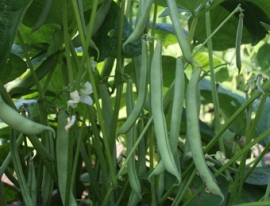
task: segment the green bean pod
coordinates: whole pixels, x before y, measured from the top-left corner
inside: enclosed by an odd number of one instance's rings
[[[123,45],[123,49],[125,49],[125,47],[127,44],[136,40],[142,36],[143,32],[147,22],[148,22],[151,8],[153,3],[153,0],[149,0],[145,1],[141,0],[139,4],[139,7],[143,9],[142,10],[141,14],[137,19],[136,25],[133,32],[131,34],[128,38],[124,43]]]
[[[141,199],[138,195],[137,193],[132,190],[130,196],[129,197],[128,204],[126,205],[131,206],[137,206]]]
[[[21,92],[22,89],[27,90],[25,89],[30,89],[35,83],[33,76],[30,71],[19,81],[14,83],[13,83],[7,86],[7,90],[9,94],[13,97],[14,96],[18,93]],[[35,70],[35,72],[39,80],[41,79],[48,73],[53,69],[55,68],[58,61],[59,54],[55,54],[49,57],[41,63],[39,67]]]
[[[23,198],[24,203],[25,205],[34,206],[32,203],[32,199],[30,193],[29,187],[27,187],[27,184],[23,170],[22,164],[21,161],[19,154],[19,149],[17,144],[16,143],[16,133],[13,129],[11,132],[10,141],[10,150],[12,158],[14,169],[16,173],[18,180],[18,181],[20,188],[20,192]]]
[[[238,69],[239,73],[241,70],[242,63],[241,60],[241,46],[242,40],[243,26],[243,22],[244,14],[242,13],[240,13],[239,18],[237,29],[236,36],[235,44],[236,54],[236,65]]]
[[[132,191],[136,192],[136,193],[140,200],[141,198],[142,200],[141,192],[141,188],[137,173],[135,165],[135,154],[133,154],[131,158],[129,160],[127,164],[127,171],[130,183],[130,185],[132,189]],[[128,78],[127,83],[126,102],[127,115],[129,115],[132,111],[134,104],[134,100],[132,88],[132,80]],[[127,155],[129,154],[132,149],[135,142],[135,129],[136,129],[135,125],[131,127],[131,128],[127,133]]]
[[[115,59],[116,58],[110,57],[109,57],[105,59],[102,70],[100,75],[102,80],[104,79],[105,82],[105,78],[107,83],[107,77],[110,76],[111,73],[114,65]]]
[[[37,184],[36,180],[35,167],[33,161],[34,160],[29,160],[28,163],[28,176],[27,183],[29,187],[30,191],[30,195],[32,200],[33,205],[35,205],[37,201]]]
[[[170,128],[169,141],[171,150],[174,156],[176,154],[180,129],[181,120],[185,93],[185,83],[184,68],[182,60],[179,56],[176,60],[175,80],[174,87],[174,92],[172,109],[171,118],[170,122],[171,122]],[[162,160],[159,163],[150,175],[149,177],[160,174],[165,170],[164,164]]]
[[[98,8],[96,12],[94,25],[91,36],[93,37],[101,26],[105,19],[110,7],[112,0],[105,0]]]
[[[161,158],[164,164],[165,169],[170,173],[176,177],[180,184],[181,179],[179,172],[177,169],[172,152],[170,146],[168,138],[167,129],[164,112],[163,105],[163,95],[162,72],[162,43],[158,40],[155,48],[151,65],[150,80],[151,105],[151,109],[153,117],[154,126],[156,137],[158,147]]]
[[[177,6],[175,0],[165,0],[167,1],[167,5],[169,9],[170,13],[171,20],[174,27],[175,32],[181,49],[184,57],[187,62],[191,64],[193,64],[193,57],[191,52],[190,47],[184,33],[184,31],[179,20],[179,14],[177,8]]]
[[[198,83],[200,76],[201,68],[197,68],[194,72],[188,84],[186,95],[186,106],[187,128],[187,133],[191,151],[194,163],[201,178],[206,185],[208,191],[221,197],[223,203],[224,197],[220,189],[217,184],[215,179],[213,175],[209,169],[206,163],[202,147],[200,131],[199,126],[199,116],[197,104],[197,95]]]
[[[67,198],[66,196],[67,194],[66,190],[71,188],[66,188],[68,175],[68,156],[69,148],[68,133],[69,132],[65,130],[66,123],[67,124],[65,111],[61,110],[58,114],[58,125],[57,129],[56,146],[56,161],[57,165],[58,181],[58,185],[60,194],[63,204],[64,205],[65,205]],[[70,205],[77,205],[74,197],[70,191],[69,204]]]
[[[15,110],[9,106],[5,103],[0,94],[0,119],[12,128],[21,132],[25,134],[31,135],[35,135],[40,133],[45,130],[51,131],[53,134],[54,135],[55,133],[53,129],[51,127],[40,124],[32,121],[22,116]]]
[[[138,175],[142,175],[143,174],[147,171],[146,162],[146,158],[145,158],[147,154],[146,137],[143,137],[138,146]],[[144,128],[144,123],[142,119],[139,119],[136,125],[137,127],[137,131],[138,137],[141,134]]]
[[[136,103],[132,111],[127,118],[127,119],[121,127],[117,133],[117,135],[127,133],[134,123],[139,116],[143,108],[145,100],[147,88],[148,72],[148,55],[147,42],[144,40],[142,40],[142,56],[141,54],[142,59],[141,60],[142,62],[140,70],[140,83],[138,93],[138,98]]]

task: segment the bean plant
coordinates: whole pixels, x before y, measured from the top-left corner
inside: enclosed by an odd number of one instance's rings
[[[270,146],[269,101],[270,82],[269,57],[270,45],[268,35],[270,28],[270,3],[265,0],[258,1],[248,0],[136,0],[20,0],[0,0],[0,7],[0,202],[0,206],[16,202],[29,206],[42,205],[46,206],[107,205],[225,205],[270,205],[269,194],[270,189],[267,153]]]

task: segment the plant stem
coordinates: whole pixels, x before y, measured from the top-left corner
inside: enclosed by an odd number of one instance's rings
[[[99,101],[98,91],[96,85],[93,72],[93,69],[91,65],[90,58],[86,58],[86,65],[88,72],[89,76],[89,79],[92,85],[93,92],[93,96],[95,104],[97,111],[98,118],[100,123],[101,130],[105,146],[105,152],[106,154],[110,172],[107,174],[111,174],[112,180],[113,187],[117,187],[118,183],[115,174],[115,168],[113,165],[110,148],[108,141],[104,124],[104,117],[103,117]],[[76,0],[72,0],[75,16],[77,22],[79,33],[81,38],[82,46],[84,53],[84,55],[87,55],[88,47],[87,47],[82,24],[80,18],[78,6]]]
[[[66,0],[62,0],[62,13],[63,31],[64,36],[65,50],[65,55],[67,62],[67,66],[68,74],[69,84],[72,84],[73,82],[73,74],[71,61],[70,52],[70,38],[68,30],[67,10]]]
[[[193,56],[195,56],[205,45],[219,30],[234,14],[241,10],[241,8],[239,4],[230,14],[215,30],[211,33],[212,34],[207,37],[209,38],[206,38],[206,39],[198,48],[194,53]]]
[[[28,52],[26,48],[26,46],[21,35],[20,31],[18,29],[17,35],[18,39],[23,51],[25,57],[29,68],[30,68],[31,74],[33,78],[36,85],[38,91],[42,99],[44,96],[44,92],[41,87],[40,84],[40,83],[36,74],[32,63],[28,54]]]

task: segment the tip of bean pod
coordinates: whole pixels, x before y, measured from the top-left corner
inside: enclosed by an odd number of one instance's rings
[[[221,197],[221,202],[218,204],[221,205],[224,201],[224,195],[222,194],[218,195]]]
[[[175,178],[177,178],[177,182],[173,185],[176,186],[180,185],[180,184],[182,181],[180,175]]]

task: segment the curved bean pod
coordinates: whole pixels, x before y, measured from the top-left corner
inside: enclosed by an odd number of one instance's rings
[[[241,48],[242,38],[243,26],[243,22],[244,14],[242,13],[240,13],[239,18],[237,29],[235,44],[236,54],[236,65],[238,69],[239,73],[240,72],[242,64],[241,63]]]
[[[207,189],[212,193],[218,195],[222,198],[223,203],[224,197],[220,190],[213,175],[209,169],[206,163],[202,147],[201,141],[201,137],[199,127],[199,115],[197,105],[197,97],[198,81],[200,77],[201,68],[197,68],[194,72],[188,84],[186,95],[186,106],[187,128],[187,133],[191,151],[194,163],[201,178],[206,185]]]
[[[124,43],[123,45],[123,49],[125,49],[125,46],[129,43],[134,41],[141,37],[141,34],[142,36],[146,24],[149,19],[150,12],[153,2],[153,0],[149,0],[145,1],[141,0],[139,6],[142,10],[141,15],[139,16],[135,26],[134,30],[128,38]]]
[[[8,125],[14,129],[19,131],[25,134],[31,135],[35,135],[40,133],[45,130],[48,130],[52,132],[55,137],[55,133],[54,131],[51,127],[40,124],[32,121],[22,116],[15,110],[9,106],[5,103],[0,94],[0,119]]]
[[[162,43],[158,40],[155,48],[151,65],[150,80],[151,103],[151,107],[157,143],[159,150],[160,155],[163,162],[166,170],[177,178],[178,182],[180,183],[181,179],[179,172],[177,169],[171,149],[169,143],[165,118],[163,106],[163,96],[162,73],[162,47]]]
[[[187,62],[191,64],[193,64],[193,57],[191,52],[190,47],[184,33],[183,29],[179,20],[179,14],[177,8],[177,6],[175,0],[166,0],[168,8],[169,8],[171,20],[174,27],[175,32],[181,49],[184,57]]]
[[[175,82],[174,87],[174,92],[172,109],[170,130],[169,139],[170,147],[173,154],[174,155],[175,154],[177,150],[178,140],[180,129],[181,120],[183,107],[185,90],[185,83],[184,68],[182,60],[179,56],[176,60]],[[150,175],[149,178],[153,175],[157,175],[161,173],[165,170],[164,163],[162,160],[159,163]]]
[[[142,58],[141,60],[142,62],[140,70],[140,81],[138,93],[138,99],[132,111],[129,115],[127,119],[121,127],[117,133],[117,135],[125,133],[129,132],[128,131],[132,126],[138,117],[141,112],[141,111],[143,108],[145,100],[147,88],[148,70],[148,53],[147,44],[145,40],[142,40]]]

